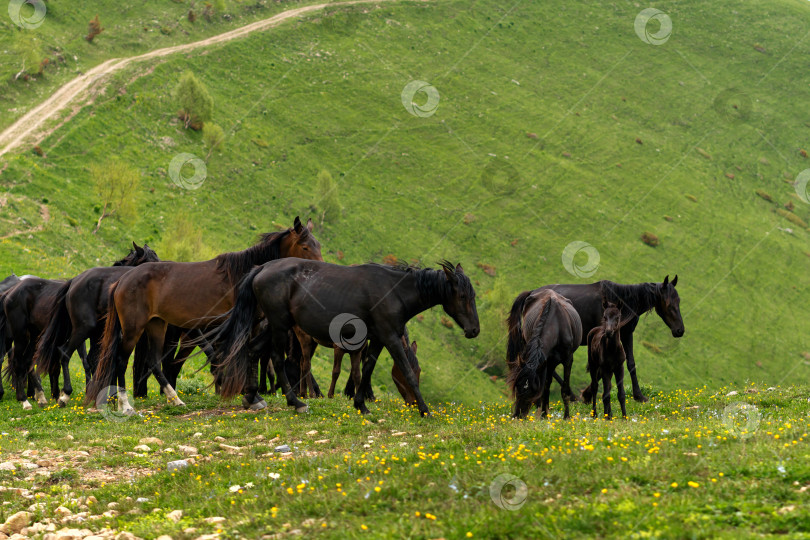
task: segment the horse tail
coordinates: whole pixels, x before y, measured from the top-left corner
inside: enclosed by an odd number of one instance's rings
[[[61,356],[64,352],[61,348],[69,341],[72,331],[72,322],[67,307],[67,296],[72,280],[68,280],[55,292],[54,301],[47,316],[49,322],[39,338],[34,358],[34,362],[37,367],[37,373],[41,375],[48,372],[60,364]]]
[[[526,399],[533,400],[540,394],[545,384],[545,369],[538,375],[538,371],[546,364],[546,357],[541,345],[541,341],[546,320],[548,319],[553,299],[549,298],[544,305],[540,316],[522,353],[523,364],[512,369],[507,381],[511,388],[514,396],[520,396]]]
[[[118,285],[116,281],[109,289],[108,309],[100,347],[101,351],[96,370],[86,391],[85,404],[94,404],[100,392],[112,384],[117,369],[123,338],[122,329],[114,297]]]
[[[233,308],[225,314],[226,321],[205,337],[209,341],[217,344],[210,360],[215,369],[216,375],[221,384],[220,391],[223,398],[228,399],[241,393],[246,385],[251,368],[251,359],[249,343],[251,335],[257,317],[257,299],[253,290],[253,282],[255,277],[264,267],[258,266],[252,270],[243,278],[238,287]]]
[[[517,297],[512,306],[510,314],[507,320],[508,333],[507,354],[507,365],[510,366],[516,364],[520,353],[523,349],[525,345],[522,329],[522,318],[524,307],[526,302],[532,291],[524,291]]]

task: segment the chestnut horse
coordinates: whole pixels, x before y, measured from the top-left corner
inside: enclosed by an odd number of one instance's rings
[[[144,264],[127,273],[110,288],[110,300],[97,371],[88,389],[85,400],[89,404],[108,397],[104,391],[116,380],[118,398],[122,413],[129,415],[135,414],[135,410],[128,401],[124,384],[128,360],[140,336],[145,333],[149,341],[148,366],[157,379],[166,398],[176,405],[184,405],[162,371],[160,361],[163,354],[166,329],[169,324],[186,329],[206,328],[221,321],[221,316],[233,306],[235,288],[243,277],[257,265],[284,257],[294,257],[322,261],[320,244],[312,233],[313,224],[310,219],[305,227],[297,216],[291,229],[280,232],[263,234],[257,244],[243,251],[222,254],[211,260],[191,263],[165,262]],[[242,402],[248,407],[259,409],[266,407],[265,401]]]

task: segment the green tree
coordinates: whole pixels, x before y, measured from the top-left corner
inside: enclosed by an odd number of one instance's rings
[[[90,174],[97,193],[101,200],[101,212],[94,230],[93,234],[97,233],[104,219],[113,216],[125,221],[133,220],[137,214],[136,196],[140,181],[140,172],[121,162],[111,161],[100,165],[96,164],[91,165]]]
[[[206,123],[203,127],[203,141],[208,150],[205,160],[207,162],[214,150],[223,144],[225,137],[223,130],[219,125],[212,123]]]
[[[213,112],[213,99],[204,86],[195,76],[191,71],[185,71],[181,77],[174,91],[174,97],[180,108],[178,115],[183,122],[185,127],[197,130],[201,129],[205,121],[209,120]]]
[[[225,0],[213,0],[213,6],[214,10],[218,13],[223,13],[227,10],[227,5]]]
[[[157,245],[157,251],[164,260],[171,260],[181,262],[190,262],[210,259],[217,255],[215,251],[204,243],[202,230],[197,228],[191,218],[184,213],[175,215],[168,225]]]
[[[15,79],[27,74],[41,73],[42,61],[41,44],[38,38],[30,32],[17,32],[14,38],[14,48],[16,55],[21,61],[22,65],[20,71],[16,74]]]
[[[330,173],[323,169],[318,175],[317,180],[317,192],[320,197],[319,201],[314,205],[321,211],[321,223],[338,221],[342,209],[339,198],[337,184]]]

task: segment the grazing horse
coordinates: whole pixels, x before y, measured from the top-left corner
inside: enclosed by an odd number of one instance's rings
[[[569,300],[551,290],[536,290],[522,292],[514,301],[508,320],[507,364],[509,369],[507,381],[515,399],[513,417],[522,418],[528,414],[532,404],[539,408],[543,417],[548,417],[550,388],[555,368],[562,363],[564,372],[561,388],[565,419],[570,418],[569,401],[572,394],[570,387],[570,376],[574,353],[582,338],[582,325],[579,316]]]
[[[268,263],[250,272],[239,287],[236,302],[225,323],[210,333],[210,341],[215,344],[215,363],[222,379],[221,395],[226,399],[244,391],[249,400],[257,393],[257,377],[248,353],[268,346],[288,404],[301,413],[308,409],[292,391],[283,368],[284,354],[289,331],[296,326],[320,342],[348,342],[355,346],[368,339],[369,357],[364,366],[359,390],[354,397],[354,406],[364,414],[370,413],[364,402],[365,389],[370,388],[370,379],[379,354],[384,346],[413,389],[420,414],[429,416],[429,410],[423,399],[400,339],[404,335],[406,322],[421,312],[438,304],[463,329],[467,338],[475,338],[480,331],[473,286],[460,265],[454,267],[447,261],[442,262],[442,270],[397,267],[369,264],[348,267],[320,262],[287,259]],[[251,341],[259,310],[266,316],[268,329]]]
[[[129,357],[142,334],[147,334],[149,342],[148,366],[157,379],[163,393],[174,405],[184,405],[162,371],[160,363],[163,352],[167,324],[186,329],[204,328],[220,321],[222,315],[233,306],[235,286],[256,265],[284,257],[297,257],[322,261],[320,244],[311,232],[313,225],[310,219],[305,227],[297,216],[291,229],[279,232],[263,234],[257,244],[243,251],[222,254],[209,261],[186,263],[171,262],[149,263],[141,265],[127,273],[111,286],[109,305],[97,371],[87,391],[85,401],[89,404],[95,402],[102,390],[117,381],[119,403],[124,414],[131,415],[136,412],[128,401],[124,387],[125,375]],[[246,406],[259,409],[267,406],[263,401],[250,402]]]
[[[642,393],[638,381],[633,351],[633,334],[641,315],[654,309],[671,331],[673,337],[680,338],[685,334],[684,324],[680,311],[680,298],[676,290],[678,275],[670,282],[667,275],[662,283],[645,283],[626,285],[604,280],[592,284],[550,285],[542,287],[538,290],[551,289],[569,299],[579,315],[583,325],[583,340],[590,331],[601,324],[603,312],[603,299],[617,305],[622,313],[621,341],[626,353],[627,365],[632,381],[633,396],[636,401],[643,402],[649,401]],[[589,387],[583,393],[583,398],[586,402],[590,401],[593,388]],[[584,340],[580,345],[588,345]]]
[[[91,339],[90,356],[82,358],[85,375],[85,384],[89,383],[97,363],[99,342],[104,328],[104,316],[107,312],[110,286],[134,267],[149,262],[159,261],[157,254],[145,244],[142,248],[133,242],[133,247],[128,256],[109,267],[99,267],[90,269],[61,285],[55,293],[55,300],[47,317],[49,321],[38,342],[34,360],[39,374],[51,373],[51,391],[54,398],[58,398],[59,407],[65,407],[69,401],[72,390],[69,372],[69,362],[73,352],[82,347],[87,339]],[[62,369],[64,388],[58,393],[59,365]]]
[[[596,405],[597,401],[596,394],[599,378],[603,383],[603,392],[602,397],[604,414],[607,419],[612,419],[610,397],[611,377],[616,376],[617,394],[622,413],[622,418],[626,418],[625,392],[623,383],[624,373],[625,352],[621,342],[619,332],[621,328],[621,312],[615,304],[607,303],[604,310],[601,325],[592,329],[587,335],[588,349],[588,364],[587,368],[591,377],[592,401],[592,417],[597,417]]]

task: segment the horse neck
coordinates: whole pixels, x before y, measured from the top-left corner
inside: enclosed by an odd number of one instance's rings
[[[655,283],[645,283],[626,285],[609,282],[603,282],[603,288],[607,288],[611,295],[619,300],[630,310],[637,316],[647,312],[655,307],[658,295]]]
[[[447,279],[442,271],[427,269],[411,270],[401,282],[408,285],[402,289],[414,292],[406,298],[403,298],[408,319],[409,319],[424,311],[433,307],[444,303],[447,296]]]

